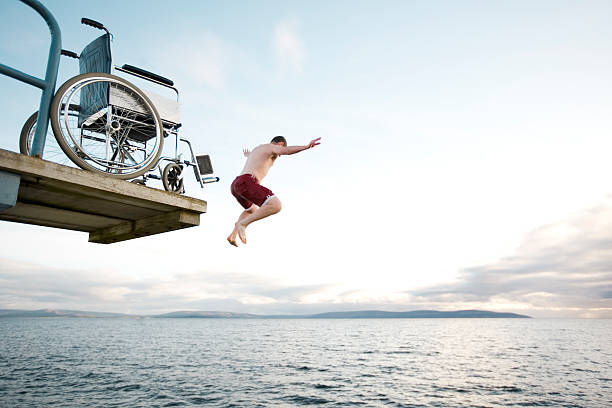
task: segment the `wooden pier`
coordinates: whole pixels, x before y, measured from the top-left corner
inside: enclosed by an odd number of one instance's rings
[[[0,220],[88,232],[90,242],[107,244],[161,233],[199,225],[200,214],[206,213],[207,201],[179,195],[91,172],[0,149]]]

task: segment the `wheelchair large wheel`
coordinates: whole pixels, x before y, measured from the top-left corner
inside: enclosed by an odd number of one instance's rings
[[[156,165],[163,148],[163,129],[161,119],[150,99],[137,87],[120,77],[103,73],[87,73],[71,78],[59,88],[51,104],[51,125],[59,146],[74,163],[84,169],[103,173],[114,178],[129,179],[140,176]],[[79,111],[75,116],[73,110]]]
[[[70,160],[66,155],[58,144],[56,139],[53,134],[51,128],[49,127],[45,141],[45,144],[42,156],[43,159],[64,165],[70,165],[72,164]],[[36,128],[38,117],[38,112],[34,112],[26,121],[21,131],[19,144],[20,153],[30,156],[32,149],[32,145]],[[71,110],[71,114],[78,114],[78,112]]]

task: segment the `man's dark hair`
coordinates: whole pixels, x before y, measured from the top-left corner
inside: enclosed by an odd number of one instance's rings
[[[270,143],[277,143],[281,142],[285,145],[283,146],[287,146],[287,142],[284,136],[275,136],[271,141]]]

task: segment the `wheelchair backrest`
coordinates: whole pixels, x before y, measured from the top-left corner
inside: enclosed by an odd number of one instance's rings
[[[92,72],[100,72],[110,74],[112,61],[111,57],[110,38],[110,34],[104,34],[91,42],[84,48],[79,57],[79,66],[81,74]]]
[[[84,48],[79,57],[79,68],[81,74],[94,72],[98,72],[110,74],[112,61],[111,57],[110,40],[110,35],[107,33],[95,39]],[[83,89],[80,102],[79,119],[79,126],[82,126],[84,121],[97,112],[102,105],[100,103],[108,103],[108,84],[104,82],[100,82],[89,86]]]

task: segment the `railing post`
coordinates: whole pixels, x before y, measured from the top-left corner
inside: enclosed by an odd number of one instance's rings
[[[51,41],[45,79],[42,80],[0,63],[0,73],[1,73],[42,89],[42,94],[38,114],[36,129],[31,149],[30,156],[42,157],[47,133],[49,118],[51,101],[54,95],[61,51],[61,32],[56,20],[47,8],[42,5],[38,0],[20,0],[24,3],[32,8],[41,15],[48,25],[51,33]]]
[[[48,24],[51,35],[51,42],[45,78],[45,87],[42,91],[42,95],[40,103],[36,129],[31,149],[31,156],[42,157],[49,123],[49,118],[51,101],[54,95],[59,65],[61,49],[61,31],[57,22],[52,14],[38,0],[20,0],[24,3],[36,10]]]

